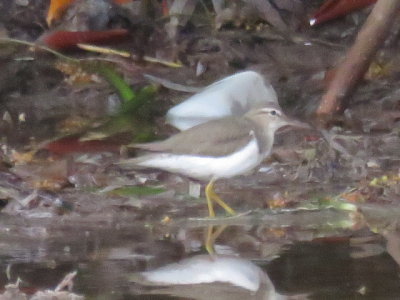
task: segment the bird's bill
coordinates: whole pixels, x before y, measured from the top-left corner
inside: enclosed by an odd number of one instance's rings
[[[312,128],[309,124],[296,120],[289,120],[288,125],[289,126],[300,128],[308,129],[312,129]]]
[[[282,118],[285,123],[282,127],[286,128],[287,127],[292,127],[306,129],[312,129],[312,128],[309,124],[293,119],[289,118],[285,115],[286,116],[282,116]]]

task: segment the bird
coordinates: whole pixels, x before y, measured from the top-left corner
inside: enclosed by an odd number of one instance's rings
[[[214,184],[218,179],[229,178],[248,173],[261,164],[264,159],[270,155],[273,147],[275,131],[283,127],[289,126],[309,128],[308,124],[289,118],[284,114],[279,106],[272,103],[265,107],[251,110],[243,116],[230,116],[200,124],[170,137],[167,140],[131,145],[146,152],[138,157],[121,160],[118,164],[126,169],[135,168],[145,168],[158,169],[182,175],[202,181],[208,182],[205,188],[209,217],[215,217],[214,202],[221,206],[229,215],[236,215],[235,211],[218,196],[214,189]]]

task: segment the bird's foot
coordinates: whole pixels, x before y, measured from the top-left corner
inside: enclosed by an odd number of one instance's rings
[[[210,182],[206,187],[205,191],[207,200],[208,208],[210,217],[215,217],[215,213],[213,205],[213,202],[215,202],[221,206],[229,215],[236,215],[236,213],[234,209],[233,209],[227,204],[218,196],[214,190],[214,181],[210,181]]]

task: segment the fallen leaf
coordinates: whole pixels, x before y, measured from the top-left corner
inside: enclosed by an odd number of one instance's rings
[[[62,155],[75,152],[114,152],[119,153],[120,145],[113,143],[105,141],[98,140],[82,141],[79,140],[79,137],[66,137],[61,139],[51,142],[44,146],[44,148],[55,154]]]
[[[309,21],[311,26],[317,25],[333,19],[341,17],[354,11],[363,8],[376,2],[376,0],[327,0],[312,16]]]
[[[101,81],[100,77],[95,74],[85,71],[79,64],[66,62],[64,61],[58,61],[54,67],[63,73],[68,76],[65,80],[67,83],[72,85],[85,84],[96,82],[98,82],[97,83]]]
[[[75,0],[51,0],[49,8],[46,19],[48,26],[51,26],[53,22],[59,20],[66,10]]]
[[[126,29],[111,29],[113,30],[95,31],[56,31],[48,33],[43,36],[39,39],[43,43],[50,48],[60,50],[64,50],[77,48],[77,44],[84,43],[100,43],[120,41],[128,37],[129,33]]]

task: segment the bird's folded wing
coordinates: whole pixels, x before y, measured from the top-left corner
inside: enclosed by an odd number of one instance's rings
[[[213,121],[199,125],[175,135],[164,141],[144,144],[136,144],[134,147],[152,152],[159,152],[175,154],[197,155],[204,156],[212,156],[217,157],[229,155],[239,150],[248,144],[254,138],[252,124],[246,119],[235,117],[231,117]]]

